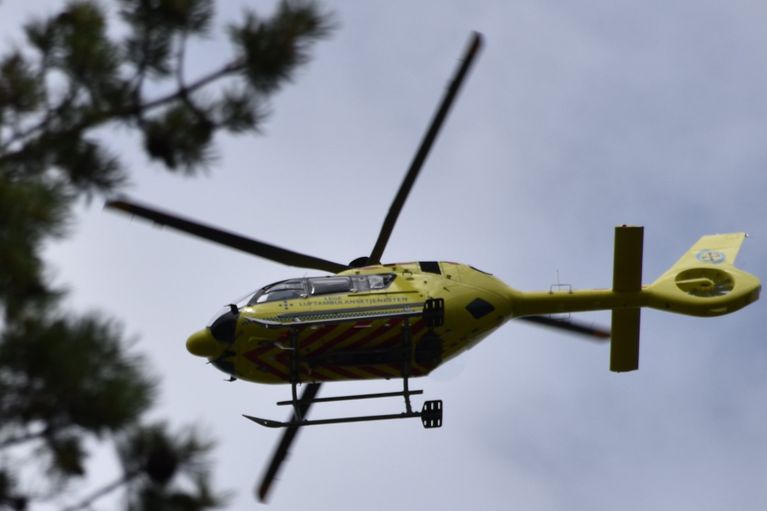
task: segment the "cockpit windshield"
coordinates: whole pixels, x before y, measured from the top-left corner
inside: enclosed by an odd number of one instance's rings
[[[255,293],[248,303],[248,306],[272,301],[292,299],[307,296],[306,283],[306,279],[292,279],[290,280],[282,281],[265,287]]]
[[[388,287],[395,278],[395,274],[374,274],[375,275],[339,276],[317,277],[285,280],[266,286],[253,294],[247,301],[246,305],[251,306],[272,301],[285,300],[330,294],[365,292],[384,289]]]

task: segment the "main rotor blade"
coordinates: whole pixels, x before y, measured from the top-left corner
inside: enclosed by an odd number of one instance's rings
[[[588,337],[595,341],[601,342],[605,342],[609,341],[611,335],[610,331],[594,325],[581,322],[577,322],[569,319],[560,319],[547,316],[525,316],[517,319],[519,319],[540,325],[564,330],[568,332]]]
[[[270,462],[262,478],[257,490],[258,501],[265,502],[273,482],[282,464],[287,456],[290,447],[295,439],[297,433],[300,425],[293,425],[287,427],[284,431],[281,439],[274,452]],[[298,407],[301,418],[306,418],[308,410],[320,387],[321,383],[311,383],[306,385],[299,399]],[[299,419],[294,411],[290,422],[297,422]]]
[[[303,254],[251,239],[172,214],[164,212],[149,206],[139,204],[127,198],[120,198],[106,202],[105,207],[118,210],[150,220],[160,225],[166,225],[181,231],[267,259],[291,266],[314,269],[336,273],[346,270],[348,266]]]
[[[401,210],[439,132],[474,59],[481,47],[482,39],[480,33],[474,32],[464,54],[463,59],[446,91],[441,102],[417,151],[408,171],[390,208],[380,231],[378,238],[369,258],[369,264],[380,264],[382,255]]]

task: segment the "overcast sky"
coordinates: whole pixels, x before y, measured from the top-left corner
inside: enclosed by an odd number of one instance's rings
[[[391,200],[472,29],[484,33],[486,44],[401,216],[384,256],[385,261],[448,260],[470,263],[523,290],[546,289],[557,281],[579,288],[610,287],[615,224],[645,225],[644,281],[653,281],[704,233],[749,231],[738,261],[740,268],[767,277],[767,231],[764,201],[767,158],[767,3],[760,1],[649,0],[644,2],[606,0],[324,2],[339,22],[331,38],[316,45],[311,63],[277,96],[262,136],[219,139],[218,161],[207,177],[183,179],[147,162],[135,140],[117,131],[117,149],[131,169],[131,196],[260,239],[342,263],[369,252]],[[445,400],[444,428],[424,431],[416,421],[327,426],[302,431],[272,495],[271,509],[357,510],[425,509],[624,510],[763,510],[767,504],[767,349],[764,338],[764,301],[729,316],[710,320],[643,311],[640,371],[619,375],[608,372],[608,348],[514,321],[436,373],[415,383],[427,399]],[[273,402],[289,397],[289,388],[224,382],[224,375],[184,351],[185,337],[205,324],[221,305],[270,282],[306,273],[104,211],[98,199],[83,209],[72,238],[48,250],[58,283],[69,287],[72,310],[100,309],[121,318],[164,382],[157,417],[170,417],[175,424],[198,423],[217,439],[216,485],[238,492],[231,509],[253,509],[253,488],[279,435],[240,418],[241,412],[278,419],[286,413]],[[43,4],[7,0],[0,5],[2,44],[13,41],[24,13]],[[400,401],[314,407],[314,416],[399,411]],[[193,73],[217,65],[227,47],[214,41],[195,49]],[[397,389],[397,382],[325,385],[324,395]],[[268,13],[274,2],[222,2],[220,25],[237,17],[246,4]],[[608,312],[581,317],[609,325]]]

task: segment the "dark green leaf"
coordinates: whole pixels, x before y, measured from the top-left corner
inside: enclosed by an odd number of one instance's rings
[[[147,122],[144,133],[145,137],[145,147],[151,158],[161,160],[167,167],[173,170],[180,168],[188,174],[194,173],[197,169],[206,167],[211,158],[211,145],[214,127],[212,121],[184,103],[165,110],[164,114]]]
[[[241,25],[230,26],[230,35],[233,41],[238,47],[245,66],[245,74],[253,88],[260,92],[269,93],[276,91],[282,83],[289,80],[297,66],[304,63],[308,58],[308,45],[312,42],[327,35],[332,26],[327,17],[321,14],[316,4],[309,2],[294,2],[282,1],[275,15],[269,21],[262,21],[254,13],[249,13]]]
[[[120,0],[121,6],[120,13],[124,20],[134,26],[152,24],[156,25],[166,31],[177,31],[202,35],[206,34],[210,27],[214,12],[214,6],[212,0]]]
[[[117,158],[107,153],[102,144],[75,136],[70,137],[61,137],[55,141],[55,145],[49,146],[53,153],[53,164],[62,169],[66,174],[69,184],[78,190],[89,193],[94,191],[105,192],[111,192],[124,182],[125,178],[122,173]]]
[[[154,395],[154,381],[147,376],[144,359],[128,353],[119,325],[92,314],[85,317],[48,320],[34,316],[24,321],[17,321],[5,331],[0,344],[0,376],[4,380],[6,391],[0,398],[0,421],[6,424],[41,424],[52,430],[66,429],[74,426],[98,434],[109,431],[116,431],[137,421],[152,402]]]
[[[13,466],[15,446],[27,444],[36,447],[54,480],[64,483],[86,472],[86,446],[94,440],[119,440],[125,475],[82,500],[83,509],[104,495],[128,485],[128,509],[199,510],[219,507],[224,499],[210,489],[207,457],[211,446],[192,430],[170,433],[165,426],[140,426],[142,418],[154,399],[155,386],[143,360],[128,349],[120,326],[101,314],[64,314],[59,310],[64,293],[50,286],[41,253],[45,243],[65,233],[74,216],[73,205],[82,197],[115,192],[125,180],[106,129],[119,125],[142,136],[146,153],[169,168],[191,174],[211,163],[214,137],[221,129],[233,133],[258,130],[266,115],[265,103],[307,58],[310,45],[328,31],[328,18],[311,2],[281,2],[273,18],[263,21],[251,13],[232,31],[234,57],[187,81],[183,67],[189,41],[209,33],[213,19],[213,0],[120,0],[118,8],[124,25],[110,28],[110,3],[96,0],[68,0],[58,12],[23,25],[28,47],[0,55],[0,448],[5,456],[0,463],[0,509],[24,509],[30,500],[6,469]]]
[[[223,96],[218,106],[218,123],[233,133],[239,133],[247,131],[257,130],[260,125],[267,115],[264,108],[256,98],[255,94],[250,90],[243,88],[239,90],[230,89],[224,92]]]
[[[53,437],[48,439],[47,444],[52,454],[51,466],[50,468],[52,472],[60,474],[66,477],[77,476],[82,476],[85,474],[84,463],[86,454],[82,447],[80,438],[75,436],[69,435],[62,438]]]
[[[0,61],[0,110],[8,110],[18,113],[27,113],[40,108],[43,95],[43,91],[36,75],[30,64],[20,53],[16,52],[7,56]]]

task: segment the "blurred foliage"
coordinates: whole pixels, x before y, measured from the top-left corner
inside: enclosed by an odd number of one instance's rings
[[[226,27],[232,54],[198,76],[187,76],[189,41],[209,41],[214,34],[214,0],[70,0],[57,13],[29,21],[23,28],[26,43],[0,56],[0,509],[32,509],[39,504],[72,510],[89,509],[103,496],[121,490],[126,510],[204,510],[222,506],[226,498],[210,484],[208,457],[212,445],[192,429],[174,431],[165,424],[144,425],[143,417],[153,404],[158,387],[143,358],[133,353],[119,323],[99,313],[77,315],[65,310],[66,294],[49,283],[41,250],[44,244],[66,235],[73,227],[76,203],[120,191],[128,175],[108,140],[108,129],[122,128],[137,134],[148,157],[173,172],[191,176],[210,166],[215,154],[214,139],[217,133],[243,134],[257,132],[265,119],[268,101],[308,58],[310,47],[331,30],[330,18],[312,1],[281,1],[268,19],[246,10],[239,22]],[[114,482],[85,495],[76,488],[88,478],[88,449],[100,444],[114,445],[123,472]],[[27,481],[30,472],[37,476],[34,482]]]

